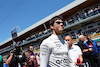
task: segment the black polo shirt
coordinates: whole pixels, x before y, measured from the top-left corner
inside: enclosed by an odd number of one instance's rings
[[[85,46],[83,41],[79,41],[77,45],[80,47],[83,52],[83,49],[87,49],[89,48]]]

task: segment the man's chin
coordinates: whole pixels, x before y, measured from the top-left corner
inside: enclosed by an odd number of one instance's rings
[[[61,30],[60,33],[62,34],[64,31],[65,30]]]
[[[55,32],[58,34],[61,35],[64,31],[65,30],[60,30]]]

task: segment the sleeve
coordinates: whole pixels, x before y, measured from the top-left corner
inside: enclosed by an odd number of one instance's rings
[[[100,49],[96,41],[94,41],[98,50],[99,54],[100,57]]]
[[[83,55],[82,54],[82,52],[79,46],[77,46],[77,47],[79,54]]]
[[[49,41],[44,40],[46,41],[43,41],[40,47],[40,67],[47,67],[47,65],[48,63],[51,50],[50,49],[50,43],[47,42]]]

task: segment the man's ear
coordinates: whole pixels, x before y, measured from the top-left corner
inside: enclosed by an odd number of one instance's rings
[[[50,28],[53,29],[53,27],[54,26],[50,25]]]

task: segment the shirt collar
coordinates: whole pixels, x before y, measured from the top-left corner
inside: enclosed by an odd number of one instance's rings
[[[72,43],[72,47],[69,49],[73,49],[73,45],[74,46]]]
[[[54,39],[60,39],[61,40],[62,39],[61,35],[56,35],[52,34],[51,37]]]

